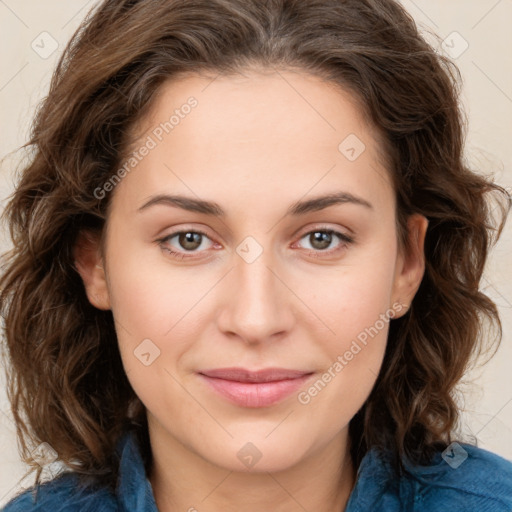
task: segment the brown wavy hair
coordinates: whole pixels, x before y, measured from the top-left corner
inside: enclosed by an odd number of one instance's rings
[[[379,131],[396,193],[398,242],[404,247],[407,217],[417,211],[429,220],[425,243],[426,271],[408,314],[392,321],[383,365],[371,395],[350,423],[351,452],[356,468],[369,448],[392,450],[399,471],[402,455],[417,463],[428,463],[434,452],[450,443],[459,420],[454,388],[476,356],[499,344],[502,328],[495,304],[479,288],[488,251],[500,234],[510,207],[510,196],[502,187],[466,166],[463,155],[465,117],[459,106],[461,76],[457,67],[424,40],[410,15],[397,2],[390,0],[107,0],[91,11],[73,36],[54,70],[49,93],[39,107],[26,148],[32,150],[3,214],[14,245],[5,255],[0,293],[8,362],[8,394],[24,461],[36,467],[27,444],[49,443],[57,452],[60,460],[85,479],[115,486],[118,462],[113,448],[125,429],[134,427],[144,447],[146,470],[150,460],[145,410],[126,378],[118,349],[112,312],[95,309],[89,302],[72,257],[79,231],[104,232],[110,195],[99,200],[93,192],[112,176],[123,159],[132,127],[150,107],[160,86],[166,81],[195,73],[231,75],[249,68],[299,70],[327,80],[352,93],[367,121]]]

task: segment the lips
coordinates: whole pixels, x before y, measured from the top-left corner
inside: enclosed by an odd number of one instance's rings
[[[213,369],[200,372],[202,374],[209,377],[222,379],[231,381],[255,383],[278,381],[298,378],[311,373],[305,371],[284,369],[282,368],[270,368],[252,371],[242,368],[222,368],[220,369]]]
[[[223,368],[202,371],[198,374],[202,380],[208,384],[209,388],[232,403],[242,407],[266,407],[276,404],[300,388],[314,373],[304,371],[279,368],[269,368],[255,371],[251,371],[243,368]]]

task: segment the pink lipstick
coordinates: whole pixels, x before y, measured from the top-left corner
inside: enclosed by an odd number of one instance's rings
[[[242,368],[225,368],[206,370],[199,372],[200,376],[213,390],[239,406],[255,408],[271,406],[298,390],[311,376],[313,372],[300,371],[281,368],[269,368],[253,371]]]

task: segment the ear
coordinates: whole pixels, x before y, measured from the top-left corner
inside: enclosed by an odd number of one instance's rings
[[[82,278],[89,302],[98,309],[107,310],[111,308],[107,285],[100,247],[100,233],[87,230],[81,230],[73,248],[73,252],[75,263],[75,268]]]
[[[425,269],[424,244],[428,223],[427,218],[420,214],[414,214],[409,217],[407,224],[407,230],[408,244],[399,250],[395,272],[393,295],[394,301],[403,305],[402,312],[397,314],[396,317],[400,317],[406,313],[421,283]]]

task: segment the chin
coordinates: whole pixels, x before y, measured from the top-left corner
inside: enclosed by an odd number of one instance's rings
[[[273,439],[248,435],[242,442],[239,436],[229,440],[227,444],[217,443],[213,444],[217,449],[212,453],[203,453],[203,457],[218,466],[230,471],[249,473],[262,473],[283,471],[291,468],[301,461],[306,455],[305,447],[303,441],[291,442],[285,435],[277,436]]]

